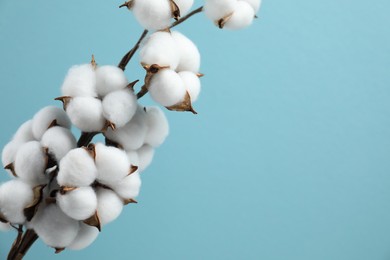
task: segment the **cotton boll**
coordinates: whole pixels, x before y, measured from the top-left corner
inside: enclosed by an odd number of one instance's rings
[[[138,166],[139,162],[139,160],[137,152],[133,150],[130,150],[126,151],[127,156],[131,165],[136,166]]]
[[[141,185],[141,180],[139,172],[137,171],[128,176],[119,182],[111,186],[114,191],[123,199],[132,199],[136,198],[139,194]]]
[[[43,242],[49,246],[56,248],[66,248],[73,242],[77,235],[79,231],[79,221],[73,219],[69,217],[55,204],[49,204],[44,207],[40,208],[37,213],[32,220],[31,225],[39,237]]]
[[[261,4],[262,1],[260,0],[241,0],[239,1],[244,1],[251,5],[251,6],[254,10],[254,13],[257,13],[260,8]]]
[[[76,189],[65,193],[66,194],[57,193],[57,201],[58,205],[65,214],[74,219],[79,220],[84,220],[92,216],[96,212],[97,206],[97,198],[94,190],[90,187],[80,187]]]
[[[63,186],[74,187],[89,186],[95,181],[96,177],[97,171],[94,160],[88,152],[83,148],[76,148],[67,153],[60,162],[59,167],[60,169],[58,173],[57,180],[59,185]]]
[[[30,204],[33,202],[34,196],[31,186],[18,179],[16,179],[3,183],[0,187],[0,211],[9,222],[16,224],[21,224],[26,221],[23,210]]]
[[[16,155],[16,154],[22,143],[14,141],[12,141],[7,144],[4,147],[2,151],[2,161],[3,167],[5,167],[12,163],[14,163]],[[12,174],[12,172],[11,171],[7,169],[7,171],[11,176]]]
[[[143,145],[147,131],[147,126],[145,116],[145,111],[139,106],[135,114],[131,120],[126,125],[121,128],[117,128],[116,130],[109,129],[105,132],[105,136],[109,139],[121,144],[126,151],[131,150],[135,150],[139,148]]]
[[[199,78],[195,73],[188,71],[181,71],[183,72],[179,72],[179,76],[180,76],[184,83],[184,85],[191,98],[191,102],[193,103],[197,100],[200,93],[201,87],[200,79]]]
[[[98,210],[97,210],[100,221],[102,226],[103,226],[114,220],[119,216],[122,211],[123,207],[123,203],[122,199],[119,198],[114,191],[102,188],[98,188],[96,192],[97,192],[98,204]]]
[[[61,89],[63,96],[68,96],[73,97],[80,96],[95,97],[97,96],[96,89],[96,79],[94,66],[90,64],[84,64],[82,65],[77,65],[70,68],[66,76]]]
[[[237,2],[237,0],[206,0],[203,10],[205,14],[208,18],[214,22],[215,22],[224,17],[231,14],[235,10]]]
[[[32,120],[28,120],[20,126],[13,137],[12,141],[13,140],[19,142],[25,143],[26,142],[35,140],[32,130]]]
[[[57,124],[58,125],[70,129],[71,125],[71,123],[68,117],[65,112],[61,109],[57,107],[51,106],[47,106],[36,113],[32,120],[32,130],[34,137],[36,140],[40,140],[42,136],[46,131],[52,123],[55,119]]]
[[[115,66],[107,65],[105,66],[101,66],[97,68],[96,72],[96,76],[97,82],[96,87],[98,95],[102,97],[113,91],[119,90],[124,88],[127,86],[128,82],[124,73],[121,69]]]
[[[145,138],[145,143],[149,144],[154,147],[157,147],[161,145],[169,134],[169,126],[168,121],[164,113],[160,108],[156,107],[147,107],[146,110],[146,121],[148,126],[148,130],[147,134]]]
[[[164,29],[169,27],[171,22],[172,14],[169,0],[134,0],[133,2],[132,9],[131,9],[136,19],[140,24],[143,28],[150,30],[159,30]]]
[[[183,101],[186,94],[186,90],[183,82],[179,75],[174,71],[170,69],[162,69],[152,77],[149,87],[149,92],[153,100],[165,107],[171,106],[179,103]]]
[[[226,22],[224,27],[228,29],[236,30],[244,28],[248,26],[252,23],[255,14],[253,9],[249,3],[242,1],[238,1],[234,12],[230,19]]]
[[[148,65],[158,64],[160,66],[169,66],[172,70],[176,69],[179,63],[180,58],[179,53],[177,50],[177,46],[172,36],[169,32],[155,32],[147,39],[145,43],[142,47],[140,51],[140,60],[141,64]],[[148,2],[147,0],[143,2]]]
[[[174,1],[177,5],[179,8],[180,12],[180,16],[182,17],[187,14],[189,10],[190,10],[192,6],[194,1],[192,0],[174,0]]]
[[[18,177],[25,181],[34,185],[43,184],[47,182],[47,179],[45,175],[45,169],[47,165],[47,157],[41,144],[37,141],[31,141],[26,143],[21,146],[16,154],[14,166],[15,171]]]
[[[96,157],[95,161],[97,169],[97,180],[101,183],[108,185],[112,183],[116,183],[126,177],[130,172],[130,163],[128,159],[127,155],[123,150],[110,146],[106,146],[103,144],[99,143],[95,145]]]
[[[200,63],[200,54],[198,49],[196,45],[188,38],[179,32],[174,30],[171,34],[177,45],[178,50],[180,58],[179,63],[176,69],[176,71],[191,71],[195,73],[199,73]]]
[[[48,148],[49,154],[53,156],[58,162],[72,149],[76,148],[77,143],[75,138],[69,129],[64,128],[56,126],[48,129],[42,137],[41,144],[44,147]]]
[[[122,127],[131,120],[137,109],[137,99],[135,95],[131,90],[127,89],[122,90],[114,91],[105,96],[102,103],[103,107],[103,114],[105,118],[111,122],[117,127]]]
[[[139,158],[139,163],[138,168],[140,172],[142,172],[149,166],[152,161],[154,154],[154,149],[152,146],[145,144],[139,149],[137,151]]]
[[[80,224],[80,229],[76,237],[72,243],[67,247],[67,249],[76,250],[80,250],[85,248],[92,244],[95,241],[99,234],[99,230],[95,227],[90,226],[83,223]]]
[[[97,132],[101,131],[104,127],[106,121],[103,115],[103,109],[102,102],[98,99],[90,97],[78,97],[71,99],[66,109],[66,113],[67,113],[72,123],[83,132]]]

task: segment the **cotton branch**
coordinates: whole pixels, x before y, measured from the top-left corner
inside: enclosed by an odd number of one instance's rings
[[[138,49],[142,41],[146,36],[148,34],[148,30],[144,30],[142,34],[139,39],[135,45],[130,51],[126,53],[120,62],[118,66],[118,67],[124,71],[128,63],[131,59]]]

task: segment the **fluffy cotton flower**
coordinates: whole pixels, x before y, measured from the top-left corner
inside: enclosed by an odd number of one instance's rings
[[[90,64],[84,64],[82,65],[77,65],[70,68],[66,76],[61,88],[63,96],[69,96],[73,97],[80,96],[95,97],[97,96],[96,89],[96,79],[94,66]]]
[[[137,152],[133,150],[127,150],[126,153],[129,160],[130,164],[134,166],[138,166],[139,162],[139,160]]]
[[[161,145],[169,134],[169,126],[168,121],[163,111],[158,107],[153,106],[155,107],[147,107],[146,110],[146,120],[148,127],[148,131],[145,138],[145,143],[149,144],[154,147],[157,147]]]
[[[97,169],[97,180],[102,183],[108,185],[119,181],[126,177],[130,172],[130,164],[126,153],[122,150],[114,147],[106,146],[100,143],[95,144],[96,157],[95,161]]]
[[[98,95],[102,97],[113,91],[119,90],[124,88],[127,86],[128,82],[124,73],[121,69],[115,66],[109,65],[105,65],[107,66],[99,66],[96,71],[96,76],[97,82],[96,87]]]
[[[152,77],[149,87],[149,92],[153,100],[165,107],[169,106],[176,105],[184,100],[186,94],[186,90],[183,82],[179,75],[173,70],[169,69],[162,69]]]
[[[138,168],[140,172],[142,172],[149,166],[152,161],[154,154],[154,148],[151,146],[146,144],[137,150],[137,152],[139,159],[139,163]]]
[[[215,22],[222,18],[229,15],[235,11],[237,0],[206,0],[205,4],[203,9],[205,14],[208,18],[214,22]]]
[[[67,247],[67,249],[76,250],[80,250],[85,248],[92,244],[98,236],[99,234],[99,230],[95,227],[90,226],[83,223],[80,224],[80,229],[76,237],[72,243]]]
[[[182,17],[187,14],[189,10],[190,10],[192,6],[194,1],[192,0],[174,0],[174,1],[177,5],[179,8],[180,12],[180,16]]]
[[[57,201],[58,205],[65,214],[74,219],[79,220],[84,220],[92,216],[96,212],[97,206],[97,198],[95,192],[92,187],[80,187],[76,189],[65,193],[66,194],[57,193]]]
[[[72,123],[83,132],[97,132],[101,131],[104,127],[106,121],[103,115],[103,109],[102,102],[98,99],[91,97],[78,97],[71,99],[66,109],[66,113],[67,113]]]
[[[72,150],[61,160],[59,165],[60,169],[58,173],[57,180],[60,186],[64,186],[75,187],[88,186],[94,182],[96,178],[97,171],[94,160],[86,149],[82,148],[77,148]]]
[[[142,27],[149,30],[158,30],[167,28],[170,25],[172,16],[171,8],[169,0],[133,0],[132,11],[135,17]]]
[[[52,127],[46,131],[42,137],[41,144],[42,146],[48,148],[49,154],[53,156],[58,162],[72,149],[76,148],[76,140],[70,130],[65,128],[56,126],[57,127]]]
[[[191,71],[195,73],[199,73],[200,63],[200,54],[198,49],[196,46],[191,40],[181,33],[177,31],[173,31],[171,34],[176,43],[178,50],[180,58],[179,63],[176,69],[176,71]]]
[[[50,204],[46,205],[42,205],[32,220],[31,225],[42,241],[49,246],[56,248],[65,248],[71,244],[77,236],[79,229],[79,221],[73,219],[69,217],[55,204]]]
[[[35,140],[32,130],[32,120],[28,120],[19,127],[12,139],[13,140],[19,142],[25,143],[26,142]]]
[[[117,128],[116,130],[109,129],[105,132],[105,136],[109,139],[118,143],[123,146],[124,150],[135,150],[139,148],[143,145],[145,138],[147,130],[145,115],[145,111],[139,106],[135,114],[131,120],[125,126],[121,128]]]
[[[7,144],[4,147],[2,151],[2,163],[4,167],[8,166],[9,165],[15,161],[16,154],[18,150],[23,143],[18,142],[14,141],[12,141]],[[8,174],[12,174],[13,173],[9,170],[6,170],[10,173]]]
[[[200,93],[201,88],[201,84],[199,78],[195,73],[188,71],[183,71],[178,73],[182,80],[186,89],[190,96],[191,100],[192,104],[193,103],[197,100]]]
[[[16,224],[21,224],[26,221],[23,210],[30,204],[31,204],[34,198],[33,192],[31,186],[18,179],[16,179],[3,183],[0,187],[0,211],[9,222]]]
[[[113,123],[117,127],[122,127],[131,120],[137,109],[137,99],[133,92],[129,89],[124,89],[122,90],[114,91],[105,96],[102,103],[103,107],[103,114],[106,119]]]
[[[232,16],[228,19],[224,26],[225,28],[235,30],[241,29],[246,27],[250,25],[254,18],[254,14],[255,16],[254,10],[250,4],[246,2],[242,1],[238,1]]]
[[[176,69],[179,63],[180,58],[176,43],[172,36],[169,32],[156,32],[151,35],[147,39],[140,51],[140,60],[141,64],[146,65],[150,65],[157,64],[160,66],[169,66],[172,70]]]
[[[36,113],[32,120],[32,131],[34,136],[36,140],[40,140],[42,136],[46,131],[55,119],[57,125],[70,129],[71,125],[71,123],[68,117],[65,112],[61,109],[57,107],[51,106],[47,106]]]
[[[102,188],[98,188],[96,192],[97,192],[98,204],[98,210],[97,210],[100,221],[102,226],[103,226],[114,220],[119,216],[122,211],[123,207],[123,203],[122,199],[119,198],[114,191]]]
[[[141,184],[141,180],[139,172],[137,171],[126,177],[124,179],[117,183],[111,186],[114,191],[123,199],[133,199],[137,197],[140,191]]]
[[[254,13],[257,13],[260,8],[261,4],[262,1],[260,0],[241,0],[239,1],[244,1],[251,5],[251,6],[254,10]]]
[[[16,154],[15,161],[14,165],[17,176],[23,180],[30,183],[34,185],[46,183],[47,181],[45,174],[45,169],[47,165],[47,156],[45,153],[43,148],[38,141],[31,141],[26,143],[21,146]]]

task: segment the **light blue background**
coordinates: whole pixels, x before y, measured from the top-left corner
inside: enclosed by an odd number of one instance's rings
[[[253,27],[237,32],[221,31],[200,15],[179,28],[198,45],[202,55],[203,88],[200,99],[195,105],[200,115],[168,113],[172,134],[157,152],[151,167],[143,174],[143,186],[138,205],[128,206],[118,220],[107,226],[92,246],[80,252],[66,251],[57,256],[41,242],[34,245],[26,259],[178,259],[350,260],[383,260],[390,258],[390,1],[339,0],[327,1],[297,0],[293,1],[265,0]],[[60,94],[59,87],[70,65],[88,62],[93,52],[99,64],[116,64],[142,32],[129,11],[118,9],[119,1],[10,1],[0,0],[0,112],[1,124],[0,145],[4,145],[19,125],[43,106],[56,103],[52,99]],[[0,259],[4,258],[15,236],[14,232],[0,233]],[[135,58],[126,73],[130,80],[143,78]],[[3,173],[0,180],[5,181],[8,177]],[[142,102],[150,103],[148,98]]]

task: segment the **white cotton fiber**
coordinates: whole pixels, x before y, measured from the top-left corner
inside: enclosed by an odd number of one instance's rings
[[[41,206],[37,213],[32,220],[31,225],[39,237],[47,245],[56,248],[65,248],[71,244],[77,236],[79,229],[79,221],[73,219],[64,214],[60,208],[55,204],[49,204],[44,206],[46,207]]]
[[[145,116],[145,112],[142,107],[139,106],[135,114],[131,120],[124,126],[115,130],[109,129],[105,132],[105,136],[109,139],[118,143],[121,144],[126,151],[131,150],[135,150],[139,148],[143,145],[147,131],[147,126]]]
[[[26,142],[35,140],[32,130],[32,120],[28,120],[19,127],[12,139],[13,140],[19,142]]]
[[[18,150],[23,143],[18,142],[14,141],[11,141],[5,145],[2,151],[2,162],[4,168],[15,161],[16,154]]]
[[[114,220],[121,214],[123,207],[123,200],[120,198],[118,196],[114,191],[102,188],[98,188],[96,192],[97,192],[98,204],[98,210],[97,210],[100,221],[102,226],[103,226]]]
[[[262,1],[260,0],[241,0],[239,1],[244,1],[251,5],[251,6],[254,10],[254,13],[257,13],[260,8],[261,4]]]
[[[31,186],[18,179],[16,179],[3,183],[0,187],[0,211],[9,222],[16,224],[21,224],[26,221],[23,210],[33,202],[34,196]]]
[[[72,150],[61,160],[59,165],[60,169],[58,173],[57,180],[59,185],[62,186],[74,187],[89,186],[95,181],[96,177],[97,171],[94,160],[86,149],[82,148],[77,148]]]
[[[168,28],[171,22],[172,14],[169,0],[133,0],[133,5],[131,9],[136,19],[140,24],[143,28],[150,30],[159,30],[163,29]]]
[[[179,76],[180,76],[184,83],[184,85],[191,98],[191,102],[193,103],[197,100],[200,93],[201,87],[200,79],[199,78],[195,73],[188,71],[181,71],[183,72],[179,72]]]
[[[10,231],[11,229],[11,225],[8,223],[6,223],[0,222],[0,231],[5,232]]]
[[[175,105],[182,102],[186,94],[186,90],[183,82],[178,74],[174,70],[168,69],[162,69],[152,77],[149,87],[149,92],[153,100],[165,107]]]
[[[100,142],[95,145],[96,156],[95,161],[97,169],[97,179],[100,183],[108,185],[112,183],[116,183],[126,177],[130,172],[130,163],[128,159],[127,154],[123,150],[110,146],[106,146]]]
[[[151,65],[156,64],[162,67],[165,66],[169,66],[172,70],[176,69],[179,63],[180,58],[176,43],[172,36],[169,32],[155,32],[147,38],[140,51],[140,60],[141,64],[146,65]]]
[[[92,216],[96,212],[97,206],[97,199],[96,194],[92,187],[80,187],[76,189],[65,193],[66,194],[57,193],[57,204],[65,214],[74,219],[79,220],[83,220],[87,219]]]
[[[174,0],[174,1],[177,5],[179,8],[180,12],[180,16],[182,17],[186,15],[191,8],[192,6],[194,1],[192,0]]]
[[[147,107],[146,110],[146,120],[148,128],[148,131],[145,138],[145,143],[149,144],[154,147],[157,147],[161,145],[169,134],[169,126],[168,121],[163,111],[158,107],[154,106],[155,107]]]
[[[54,120],[56,120],[57,125],[70,129],[71,125],[71,123],[67,115],[63,109],[53,106],[47,106],[36,113],[32,120],[32,130],[34,137],[36,140],[40,140],[42,136],[46,131],[47,130]]]
[[[250,25],[252,23],[255,14],[253,8],[246,2],[242,1],[238,1],[234,12],[230,19],[226,22],[224,28],[235,30],[241,29],[246,27]]]
[[[21,146],[16,154],[14,166],[15,170],[17,176],[23,180],[33,185],[43,184],[47,182],[47,179],[45,175],[45,171],[47,164],[47,160],[48,158],[44,151],[43,147],[41,145],[38,141],[31,141],[26,143]]]
[[[236,3],[237,5],[237,0],[205,0],[205,4],[203,9],[205,14],[208,18],[214,22],[216,22],[220,19],[228,15],[229,15],[235,11]]]
[[[95,241],[99,234],[99,230],[95,227],[90,226],[83,223],[80,223],[80,229],[76,237],[72,243],[67,247],[67,249],[76,250],[80,250],[85,248],[92,244]]]
[[[134,93],[129,89],[125,88],[125,89],[112,92],[105,96],[102,103],[103,107],[103,114],[105,118],[115,125],[115,127],[121,127],[131,120],[137,109],[137,99]]]
[[[100,132],[104,128],[106,120],[103,115],[103,108],[101,100],[91,97],[78,97],[71,99],[66,109],[66,113],[67,113],[72,123],[83,132]]]
[[[68,96],[73,97],[80,96],[95,97],[97,96],[96,91],[96,81],[95,70],[92,64],[84,64],[82,65],[77,65],[70,68],[66,76],[61,89],[63,96]]]
[[[200,54],[198,49],[196,45],[188,38],[181,33],[177,31],[173,31],[171,34],[176,43],[180,58],[179,63],[176,69],[176,71],[191,71],[195,73],[199,73],[200,63]]]
[[[134,166],[138,166],[139,162],[139,160],[137,152],[133,150],[127,150],[126,153],[129,160],[130,164]]]
[[[97,81],[96,85],[98,96],[102,97],[113,91],[119,90],[124,88],[127,86],[128,82],[124,73],[121,69],[116,66],[108,65],[104,66],[99,66],[96,71],[96,77]]]
[[[138,195],[140,191],[141,184],[141,180],[140,175],[138,171],[136,171],[119,182],[111,186],[111,187],[121,198],[125,200],[128,199],[135,199]]]
[[[150,164],[152,161],[154,154],[154,148],[151,146],[146,144],[137,150],[137,153],[139,157],[139,163],[138,167],[140,173],[144,171]]]
[[[49,128],[42,137],[41,144],[43,147],[48,148],[49,153],[56,161],[60,161],[70,150],[76,148],[77,142],[75,138],[69,129],[57,126]]]

